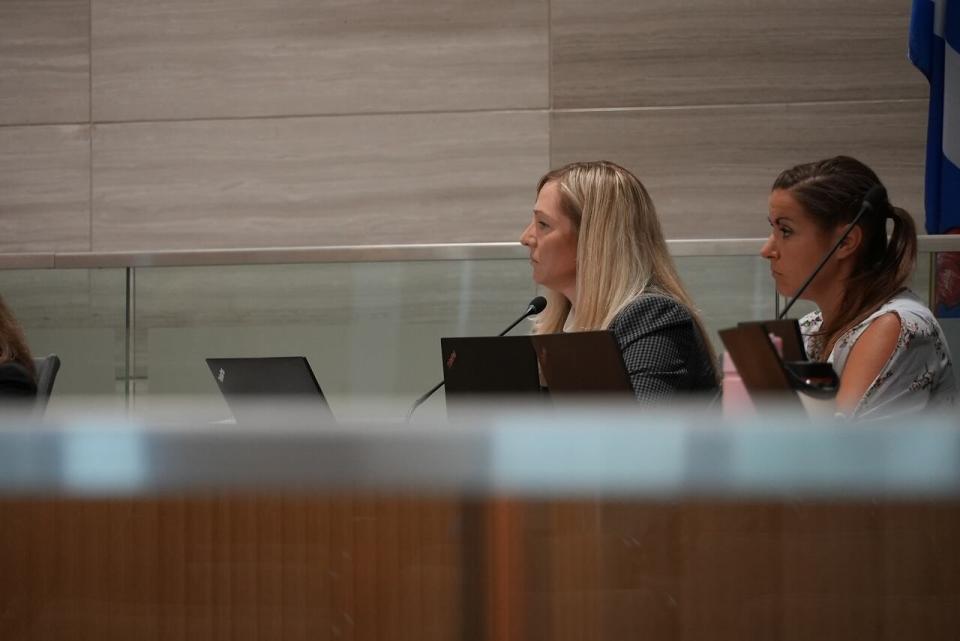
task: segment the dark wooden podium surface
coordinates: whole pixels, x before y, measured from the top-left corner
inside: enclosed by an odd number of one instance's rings
[[[264,468],[234,467],[229,454],[204,466],[206,489],[191,489],[190,465],[179,466],[179,483],[156,470],[139,478],[139,490],[121,486],[115,494],[61,481],[64,475],[29,473],[31,462],[51,464],[56,435],[12,442],[11,432],[0,433],[0,529],[0,638],[4,641],[222,639],[513,639],[590,640],[643,639],[956,639],[960,633],[960,500],[951,467],[960,454],[954,432],[923,433],[918,441],[945,447],[938,465],[929,465],[933,485],[889,485],[873,493],[852,482],[833,495],[801,482],[793,493],[779,489],[771,495],[736,483],[737,493],[719,483],[712,492],[681,478],[676,487],[646,491],[620,475],[608,483],[598,476],[577,492],[549,492],[529,480],[481,483],[451,474],[430,475],[406,466],[428,466],[429,457],[410,459],[391,477],[356,470],[342,483],[332,483],[299,469],[296,456],[281,476],[269,470],[278,461],[263,447]],[[902,433],[877,431],[872,449],[857,442],[859,475],[889,470],[890,443],[909,442]],[[334,448],[346,466],[355,465],[356,441],[347,450],[310,436],[303,442],[282,445],[317,455]],[[218,443],[183,434],[170,436],[192,452]],[[154,440],[147,443],[169,469],[177,448]],[[811,471],[811,478],[830,477],[846,446],[837,444],[838,459]],[[483,435],[467,434],[468,449],[482,458]],[[216,476],[217,466],[238,476]],[[369,447],[386,446],[376,434]]]

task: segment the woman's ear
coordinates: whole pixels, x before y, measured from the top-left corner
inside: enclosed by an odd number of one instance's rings
[[[843,259],[848,258],[856,252],[863,240],[863,230],[858,224],[853,228],[842,242],[836,253],[836,257]]]

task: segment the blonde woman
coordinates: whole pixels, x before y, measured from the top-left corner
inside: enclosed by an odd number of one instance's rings
[[[638,400],[659,400],[678,392],[716,393],[717,381],[714,356],[701,321],[677,274],[665,242],[652,201],[642,183],[627,170],[609,161],[573,163],[548,173],[539,182],[532,220],[521,235],[521,243],[529,249],[534,281],[547,289],[548,306],[536,321],[535,333],[608,329],[616,336]]]

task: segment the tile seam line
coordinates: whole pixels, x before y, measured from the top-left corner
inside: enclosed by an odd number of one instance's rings
[[[903,104],[928,103],[928,98],[895,99],[779,102],[751,103],[729,103],[702,105],[669,105],[622,107],[551,108],[547,107],[475,110],[358,112],[350,112],[323,114],[290,114],[242,116],[141,119],[30,123],[0,123],[0,129],[37,127],[117,125],[161,123],[216,122],[309,119],[351,118],[394,116],[453,115],[488,114],[493,115],[524,114],[613,113],[626,113],[664,111],[702,111],[758,107],[798,107],[821,106]]]
[[[581,107],[553,108],[552,113],[604,113],[658,111],[683,111],[733,109],[755,107],[793,107],[864,105],[902,104],[927,103],[928,98],[916,98],[852,100],[824,101],[761,102],[725,103],[694,105],[662,105],[615,107]]]
[[[554,60],[553,43],[553,0],[546,0],[547,52],[547,102],[548,106],[547,125],[547,171],[553,167],[554,147],[554,119],[555,95],[554,97],[555,82],[553,64]]]
[[[419,111],[348,112],[313,114],[308,113],[240,116],[224,116],[113,120],[95,120],[92,125],[117,125],[159,123],[205,122],[256,121],[300,120],[313,120],[343,118],[359,118],[409,116],[455,115],[473,115],[536,114],[549,112],[546,107],[529,108]],[[0,125],[0,128],[7,126],[49,126],[83,124],[87,123],[32,123],[21,125]]]
[[[93,169],[94,155],[93,131],[94,127],[93,98],[93,0],[88,0],[88,97],[88,120],[87,124],[88,146],[88,239],[89,251],[93,252],[94,242],[94,213],[93,209],[94,193],[94,173]]]

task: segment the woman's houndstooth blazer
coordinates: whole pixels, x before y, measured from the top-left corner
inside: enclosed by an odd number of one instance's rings
[[[651,293],[641,295],[628,304],[614,319],[609,328],[614,334],[619,344],[625,365],[638,400],[651,401],[662,400],[678,392],[697,393],[706,396],[714,396],[718,390],[716,371],[705,342],[689,310],[677,301],[664,295]]]

